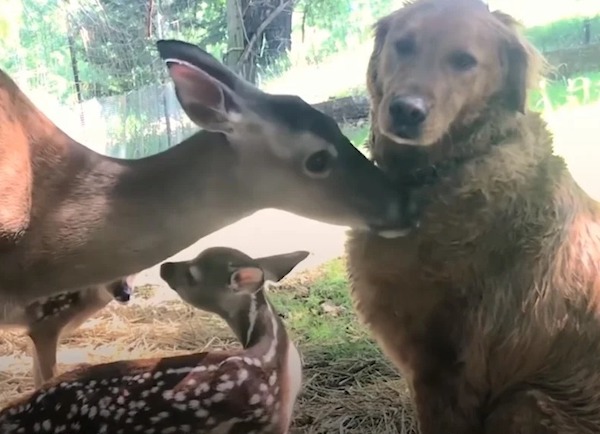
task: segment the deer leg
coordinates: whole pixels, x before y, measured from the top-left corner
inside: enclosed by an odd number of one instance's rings
[[[56,356],[59,340],[62,335],[71,333],[84,323],[88,319],[108,304],[113,296],[103,287],[95,287],[84,290],[79,294],[79,298],[73,301],[69,307],[52,316],[46,317],[30,326],[29,334],[34,344],[34,378],[36,387],[54,376],[56,372]]]
[[[485,420],[485,434],[503,434],[507,433],[516,434],[571,434],[576,431],[568,431],[562,426],[560,430],[556,427],[552,427],[549,415],[543,411],[540,405],[545,401],[549,403],[548,397],[542,393],[537,391],[530,390],[528,391],[520,391],[509,395],[504,398],[492,408]]]
[[[44,331],[42,328],[30,330],[29,335],[33,343],[34,348],[33,363],[33,374],[35,387],[38,388],[44,383],[56,375],[56,359],[58,343],[60,334],[60,330],[48,326]]]

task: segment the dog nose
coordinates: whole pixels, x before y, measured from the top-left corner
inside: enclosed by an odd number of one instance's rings
[[[427,104],[422,98],[416,97],[409,96],[405,97],[399,97],[394,99],[391,103],[389,109],[391,115],[394,123],[406,126],[418,126],[426,119],[429,111]]]

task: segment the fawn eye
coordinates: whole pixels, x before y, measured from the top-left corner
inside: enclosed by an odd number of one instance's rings
[[[464,52],[456,52],[451,55],[450,60],[452,67],[458,71],[466,71],[471,69],[477,65],[477,60],[471,54]]]
[[[326,150],[322,150],[314,153],[307,158],[304,165],[305,169],[310,175],[323,176],[327,175],[331,169],[333,161],[333,156]]]

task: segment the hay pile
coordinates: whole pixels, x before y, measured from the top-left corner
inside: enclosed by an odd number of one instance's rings
[[[298,402],[296,415],[291,434],[328,434],[332,433],[349,434],[417,434],[416,417],[410,400],[407,386],[383,359],[377,359],[351,358],[335,361],[319,359],[318,354],[305,359],[305,378],[303,390]]]
[[[192,309],[177,299],[173,292],[157,287],[138,287],[131,303],[126,307],[113,303],[89,320],[72,335],[64,339],[59,350],[59,371],[64,371],[80,363],[98,363],[121,359],[167,356],[210,349],[214,350],[239,346],[222,320],[215,316]],[[364,434],[404,434],[417,433],[414,416],[405,384],[383,358],[366,359],[359,354],[343,360],[330,360],[311,348],[304,351],[304,387],[298,402],[291,434],[359,433]],[[21,331],[0,331],[0,406],[4,406],[11,400],[32,389],[33,380],[30,375],[31,361],[28,341]],[[285,281],[286,286],[296,284],[299,292],[308,291],[309,283],[305,274],[293,282]]]

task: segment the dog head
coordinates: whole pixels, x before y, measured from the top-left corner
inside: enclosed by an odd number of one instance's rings
[[[394,143],[427,146],[440,141],[444,136],[471,123],[492,104],[513,112],[525,112],[527,91],[538,79],[541,58],[530,44],[521,37],[516,21],[508,15],[498,12],[490,12],[480,0],[417,0],[380,20],[375,26],[375,45],[369,64],[368,81],[373,103],[373,119],[376,130]]]

